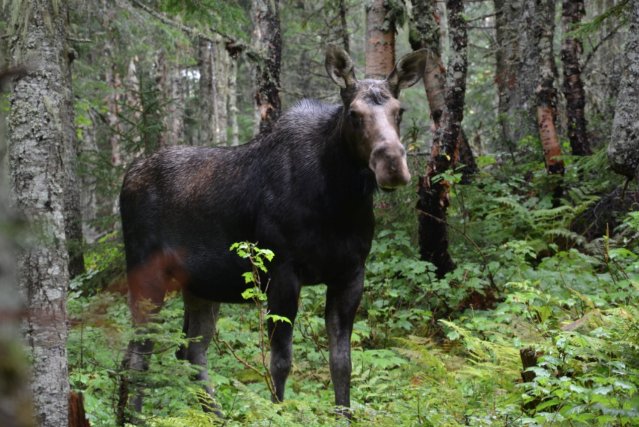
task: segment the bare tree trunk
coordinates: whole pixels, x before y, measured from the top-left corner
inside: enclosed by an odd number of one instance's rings
[[[13,93],[9,124],[11,137],[10,157],[11,181],[16,207],[32,227],[33,236],[39,240],[20,252],[17,262],[18,282],[27,300],[26,326],[28,347],[32,357],[32,387],[37,421],[42,426],[60,427],[68,424],[69,388],[66,345],[67,335],[66,294],[69,278],[68,264],[69,256],[66,245],[65,218],[68,168],[64,161],[68,158],[69,128],[73,123],[72,99],[66,25],[67,3],[48,0],[34,0],[22,3],[29,6],[20,12],[30,14],[20,21],[25,27],[17,28],[12,49],[14,63],[19,64],[26,58],[37,58],[37,62],[17,84]]]
[[[561,156],[561,147],[556,128],[557,91],[554,85],[556,70],[553,52],[554,20],[555,5],[554,0],[535,0],[537,4],[537,21],[539,30],[540,74],[536,91],[537,99],[537,118],[540,136],[546,167],[549,174],[564,174],[564,161],[556,157]]]
[[[219,38],[218,42],[213,44],[213,65],[215,72],[216,96],[214,100],[215,104],[216,117],[215,140],[218,145],[228,145],[228,117],[229,81],[229,73],[231,58],[224,45],[223,41]]]
[[[97,233],[92,224],[96,219],[97,215],[97,179],[94,173],[89,169],[94,165],[99,154],[96,135],[96,125],[92,114],[88,113],[91,119],[90,122],[85,125],[80,126],[79,131],[80,139],[79,143],[80,153],[79,157],[81,172],[80,176],[81,186],[80,205],[81,203],[83,234],[86,238],[87,242],[92,243],[97,235]]]
[[[430,110],[431,117],[435,130],[439,127],[441,118],[446,106],[445,96],[446,74],[446,70],[441,59],[440,38],[440,33],[437,15],[437,9],[433,0],[412,0],[413,7],[412,11],[410,35],[410,43],[413,50],[424,48],[428,50],[430,56],[427,62],[424,78],[424,84]]]
[[[583,79],[588,95],[588,101],[586,108],[589,116],[603,118],[597,126],[593,126],[595,133],[596,142],[603,140],[607,144],[611,133],[612,123],[608,118],[614,116],[617,96],[619,91],[619,84],[622,76],[624,53],[627,32],[622,30],[627,25],[622,25],[622,19],[608,19],[601,24],[598,34],[587,37],[592,40],[594,52],[590,52],[582,64]],[[619,0],[596,0],[588,3],[586,20],[589,21],[613,8]]]
[[[391,3],[384,0],[374,0],[367,5],[366,12],[366,61],[365,72],[366,78],[384,79],[388,76],[395,66],[395,37],[396,29],[395,16],[393,12]]]
[[[573,155],[591,155],[591,151],[587,133],[587,124],[585,116],[585,94],[584,87],[581,77],[581,69],[580,58],[583,48],[580,40],[570,35],[574,28],[579,25],[585,13],[584,0],[563,0],[562,7],[562,21],[564,33],[564,39],[561,54],[563,65],[564,82],[563,87],[567,104],[568,134]]]
[[[519,39],[522,8],[521,0],[494,0],[496,16],[495,23],[495,33],[497,45],[495,50],[496,64],[495,80],[498,92],[498,118],[502,132],[502,138],[514,157],[513,145],[517,143],[515,132],[517,125],[513,120],[512,114],[515,110],[513,95],[519,80],[518,70],[520,62]]]
[[[175,144],[171,144],[170,127],[171,118],[169,116],[169,106],[171,102],[170,93],[171,95],[170,82],[168,75],[168,67],[165,54],[163,50],[159,50],[156,56],[154,65],[155,73],[155,82],[161,95],[162,113],[162,130],[159,135],[158,146],[161,147],[166,147]]]
[[[166,57],[164,51],[159,51],[156,60],[156,83],[159,90],[162,108],[162,121],[163,127],[158,144],[161,147],[171,146],[179,144],[184,138],[184,121],[185,95],[182,86],[182,78],[179,67],[175,65],[167,63]]]
[[[625,50],[625,63],[623,76],[620,85],[620,89],[613,124],[612,134],[608,150],[608,158],[612,168],[617,172],[630,178],[639,176],[639,88],[636,84],[639,80],[639,0],[632,0],[630,4],[630,27],[629,36]]]
[[[125,91],[124,98],[125,115],[126,119],[124,127],[127,136],[125,149],[121,152],[123,165],[127,165],[135,158],[142,154],[151,144],[146,139],[147,130],[144,125],[143,120],[144,109],[142,99],[142,91],[137,69],[139,60],[137,56],[133,56],[129,61],[127,72],[124,82]]]
[[[347,9],[346,0],[338,0],[338,5],[340,20],[340,28],[339,30],[344,50],[348,53],[350,53],[350,44],[347,17],[348,10]]]
[[[107,83],[110,87],[110,93],[107,100],[108,111],[107,116],[107,120],[109,128],[109,143],[111,150],[111,164],[115,167],[123,165],[121,142],[122,129],[120,121],[120,93],[122,86],[121,80],[114,63],[112,61],[111,67],[107,68],[106,75],[106,79]]]
[[[442,115],[446,109],[446,71],[441,58],[439,20],[436,4],[433,0],[414,0],[409,40],[413,50],[424,48],[429,51],[430,55],[424,76],[424,85],[433,122],[432,128],[435,133],[439,129]],[[477,166],[468,140],[463,130],[460,135],[459,146],[459,156],[453,162],[460,161],[464,166],[462,183],[469,183],[472,177],[477,171]]]
[[[448,195],[450,184],[444,180],[434,181],[434,177],[450,168],[459,156],[459,147],[464,138],[461,126],[462,121],[466,86],[467,58],[467,34],[466,23],[463,17],[464,6],[462,0],[447,0],[446,5],[448,13],[451,50],[444,96],[443,73],[443,66],[439,57],[439,32],[434,16],[434,2],[414,2],[415,26],[421,37],[413,37],[413,48],[417,47],[417,39],[420,46],[429,48],[432,56],[431,64],[426,71],[424,79],[434,125],[434,138],[429,162],[425,176],[420,178],[418,189],[419,198],[417,206],[419,213],[419,240],[421,258],[435,264],[439,277],[454,269],[454,263],[448,251],[448,234],[446,224],[446,211],[449,204]]]
[[[81,191],[77,170],[79,157],[76,145],[76,131],[74,119],[74,109],[71,82],[71,73],[70,62],[74,59],[70,52],[69,65],[67,69],[68,92],[65,98],[65,103],[60,109],[64,108],[64,115],[69,118],[63,122],[65,137],[65,154],[64,158],[66,175],[65,188],[65,231],[69,256],[69,276],[72,278],[85,273],[84,256],[84,241],[82,229]]]
[[[521,1],[520,15],[516,22],[518,35],[518,53],[517,79],[509,99],[508,120],[512,121],[510,141],[515,144],[525,136],[536,135],[538,131],[536,117],[535,89],[539,80],[540,68],[540,53],[539,48],[541,32],[538,22],[540,16],[538,0]]]
[[[437,267],[439,275],[443,276],[447,272],[454,269],[454,263],[448,251],[448,232],[446,222],[446,208],[448,204],[448,183],[442,182],[438,185],[431,181],[437,173],[434,161],[439,155],[441,142],[437,137],[443,117],[446,113],[446,70],[441,59],[440,31],[437,16],[436,2],[432,0],[413,0],[413,31],[411,31],[411,45],[413,49],[425,48],[429,50],[430,56],[424,76],[424,85],[431,113],[433,137],[430,160],[427,166],[426,175],[419,178],[418,185],[418,200],[417,204],[419,228],[418,233],[421,259],[431,262]]]
[[[255,99],[257,111],[259,118],[259,128],[261,132],[268,131],[281,114],[280,85],[280,78],[282,43],[279,13],[279,0],[252,0],[251,15],[254,27],[253,40],[253,45],[262,56],[256,67],[256,86]]]
[[[198,145],[203,146],[211,146],[216,144],[216,124],[217,120],[215,108],[216,108],[216,85],[214,81],[213,52],[212,42],[199,37],[198,42],[198,63],[200,75],[199,78],[199,141]]]
[[[0,372],[0,424],[4,426],[27,427],[35,427],[29,382],[27,360],[19,335],[21,314],[24,307],[16,282],[15,271],[16,260],[14,255],[17,249],[17,244],[9,237],[18,231],[18,221],[14,221],[7,208],[9,201],[5,186],[6,180],[2,180],[0,184],[0,222],[5,227],[9,227],[6,233],[0,233],[0,316],[2,320],[0,324],[0,358],[2,365]]]
[[[2,365],[0,372],[0,424],[8,426],[23,427],[35,427],[29,382],[27,360],[24,353],[22,342],[19,335],[20,325],[24,303],[17,285],[15,272],[17,244],[12,236],[18,235],[20,230],[17,219],[10,211],[8,207],[10,203],[7,184],[8,178],[4,164],[5,142],[7,138],[5,123],[6,118],[4,112],[0,110],[0,159],[3,163],[0,169],[0,224],[3,224],[5,232],[0,232],[0,319],[0,358]],[[5,83],[14,75],[6,71],[9,64],[2,62],[3,73],[0,73],[0,92],[4,88]],[[4,18],[2,11],[0,8],[0,17]],[[2,45],[2,53],[6,52]]]
[[[238,65],[239,57],[233,57],[232,55],[231,59],[229,75],[229,101],[228,105],[229,115],[229,122],[231,129],[231,145],[235,146],[239,145],[239,136],[238,113],[239,111],[237,105],[237,83]]]

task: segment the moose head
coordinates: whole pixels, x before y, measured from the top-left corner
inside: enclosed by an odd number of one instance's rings
[[[331,44],[326,51],[325,67],[329,76],[341,89],[340,93],[343,103],[342,129],[357,159],[373,171],[378,187],[386,191],[393,190],[408,183],[411,179],[406,160],[406,151],[400,140],[399,129],[403,110],[398,98],[400,90],[412,86],[423,77],[428,53],[423,49],[406,55],[400,59],[392,72],[383,80],[370,79],[358,80],[355,75],[353,61],[344,50]]]

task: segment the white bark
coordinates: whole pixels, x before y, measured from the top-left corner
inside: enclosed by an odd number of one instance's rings
[[[16,208],[31,227],[33,242],[18,254],[17,264],[18,282],[27,300],[26,329],[28,346],[32,359],[32,390],[38,424],[45,427],[67,426],[69,390],[66,343],[67,336],[66,313],[66,291],[68,283],[68,256],[65,231],[65,186],[68,180],[64,161],[67,157],[65,145],[69,127],[71,95],[66,32],[67,2],[56,2],[55,8],[51,0],[31,0],[21,12],[29,15],[20,20],[27,28],[18,28],[13,40],[12,53],[16,63],[32,58],[32,67],[27,75],[18,82],[14,90],[9,123],[11,139],[10,154],[11,184]]]

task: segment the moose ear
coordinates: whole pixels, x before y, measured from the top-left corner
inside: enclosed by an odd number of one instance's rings
[[[426,49],[420,49],[404,56],[400,59],[394,69],[386,79],[389,84],[394,95],[398,96],[401,89],[407,88],[413,85],[423,77],[425,70],[428,54]]]
[[[341,48],[331,44],[326,47],[325,67],[328,74],[335,83],[342,88],[345,88],[354,85],[358,80],[355,78],[353,61],[347,53]]]

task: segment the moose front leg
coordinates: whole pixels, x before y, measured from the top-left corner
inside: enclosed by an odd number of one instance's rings
[[[329,341],[329,357],[330,369],[335,395],[335,405],[342,407],[350,408],[351,354],[351,346],[350,342],[355,315],[360,302],[363,290],[364,270],[358,271],[354,278],[346,283],[336,283],[328,285],[326,303],[325,320]]]
[[[271,289],[277,289],[277,291],[270,292],[268,298],[268,310],[270,314],[286,317],[291,323],[280,321],[274,322],[269,319],[268,324],[268,334],[270,341],[271,358],[270,363],[270,371],[276,395],[271,397],[274,402],[280,402],[284,401],[285,384],[291,369],[292,363],[292,342],[293,326],[298,309],[299,287],[296,281],[290,280],[283,283],[280,281],[279,286],[274,286],[277,282],[272,283]]]

